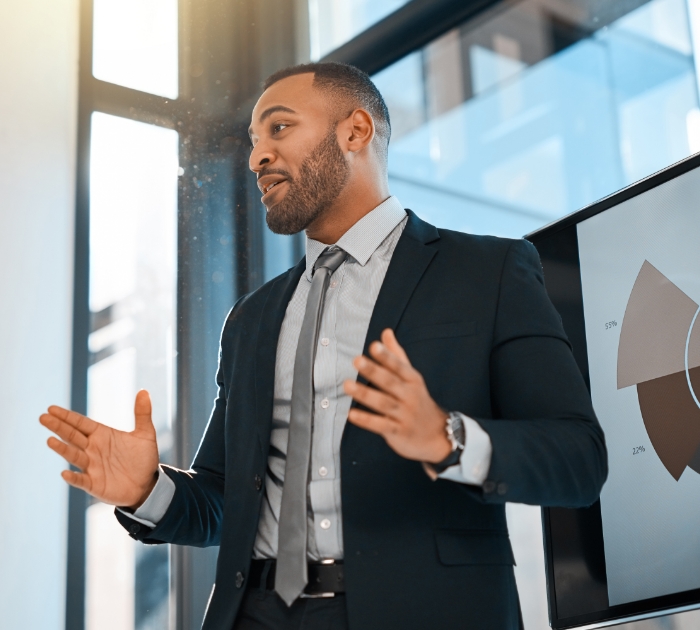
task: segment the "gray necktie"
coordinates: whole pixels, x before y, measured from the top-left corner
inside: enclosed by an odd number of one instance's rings
[[[278,554],[274,589],[289,607],[301,595],[308,581],[307,568],[307,489],[309,472],[314,403],[313,370],[324,299],[332,273],[340,266],[348,255],[342,249],[326,249],[316,261],[295,357],[289,434],[279,524]]]

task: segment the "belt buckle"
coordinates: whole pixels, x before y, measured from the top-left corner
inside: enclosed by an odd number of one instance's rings
[[[336,596],[336,592],[331,592],[313,593],[311,594],[303,592],[298,598],[303,599],[332,598]],[[320,561],[320,564],[325,565],[335,565],[335,559],[325,559]]]

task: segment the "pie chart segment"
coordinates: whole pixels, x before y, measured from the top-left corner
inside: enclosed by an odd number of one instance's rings
[[[683,371],[656,379],[637,384],[637,390],[642,417],[651,442],[658,456],[670,474],[677,480],[694,458],[700,447],[700,410],[690,392],[685,371]],[[700,392],[700,366],[689,371],[694,390]]]
[[[618,357],[618,389],[672,374],[685,371],[685,347],[691,323],[699,306],[651,264],[645,260],[634,284],[626,309],[621,330]],[[700,366],[700,347],[693,354],[694,363],[688,367]]]
[[[697,304],[650,263],[645,260],[636,279],[626,308],[620,335],[617,371],[618,390],[636,384],[641,413],[650,441],[660,460],[671,475],[678,480],[688,466],[700,474],[700,354],[700,321]]]

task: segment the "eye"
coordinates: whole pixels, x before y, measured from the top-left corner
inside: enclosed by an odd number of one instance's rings
[[[272,131],[273,135],[274,135],[281,131],[288,126],[287,124],[283,123],[276,123],[272,125]]]

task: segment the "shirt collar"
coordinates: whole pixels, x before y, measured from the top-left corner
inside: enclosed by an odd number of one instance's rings
[[[391,196],[354,224],[338,241],[336,245],[345,251],[362,266],[365,266],[375,251],[394,229],[406,216],[406,212],[396,196]],[[320,254],[329,246],[306,236],[306,278],[311,281],[313,267]]]

